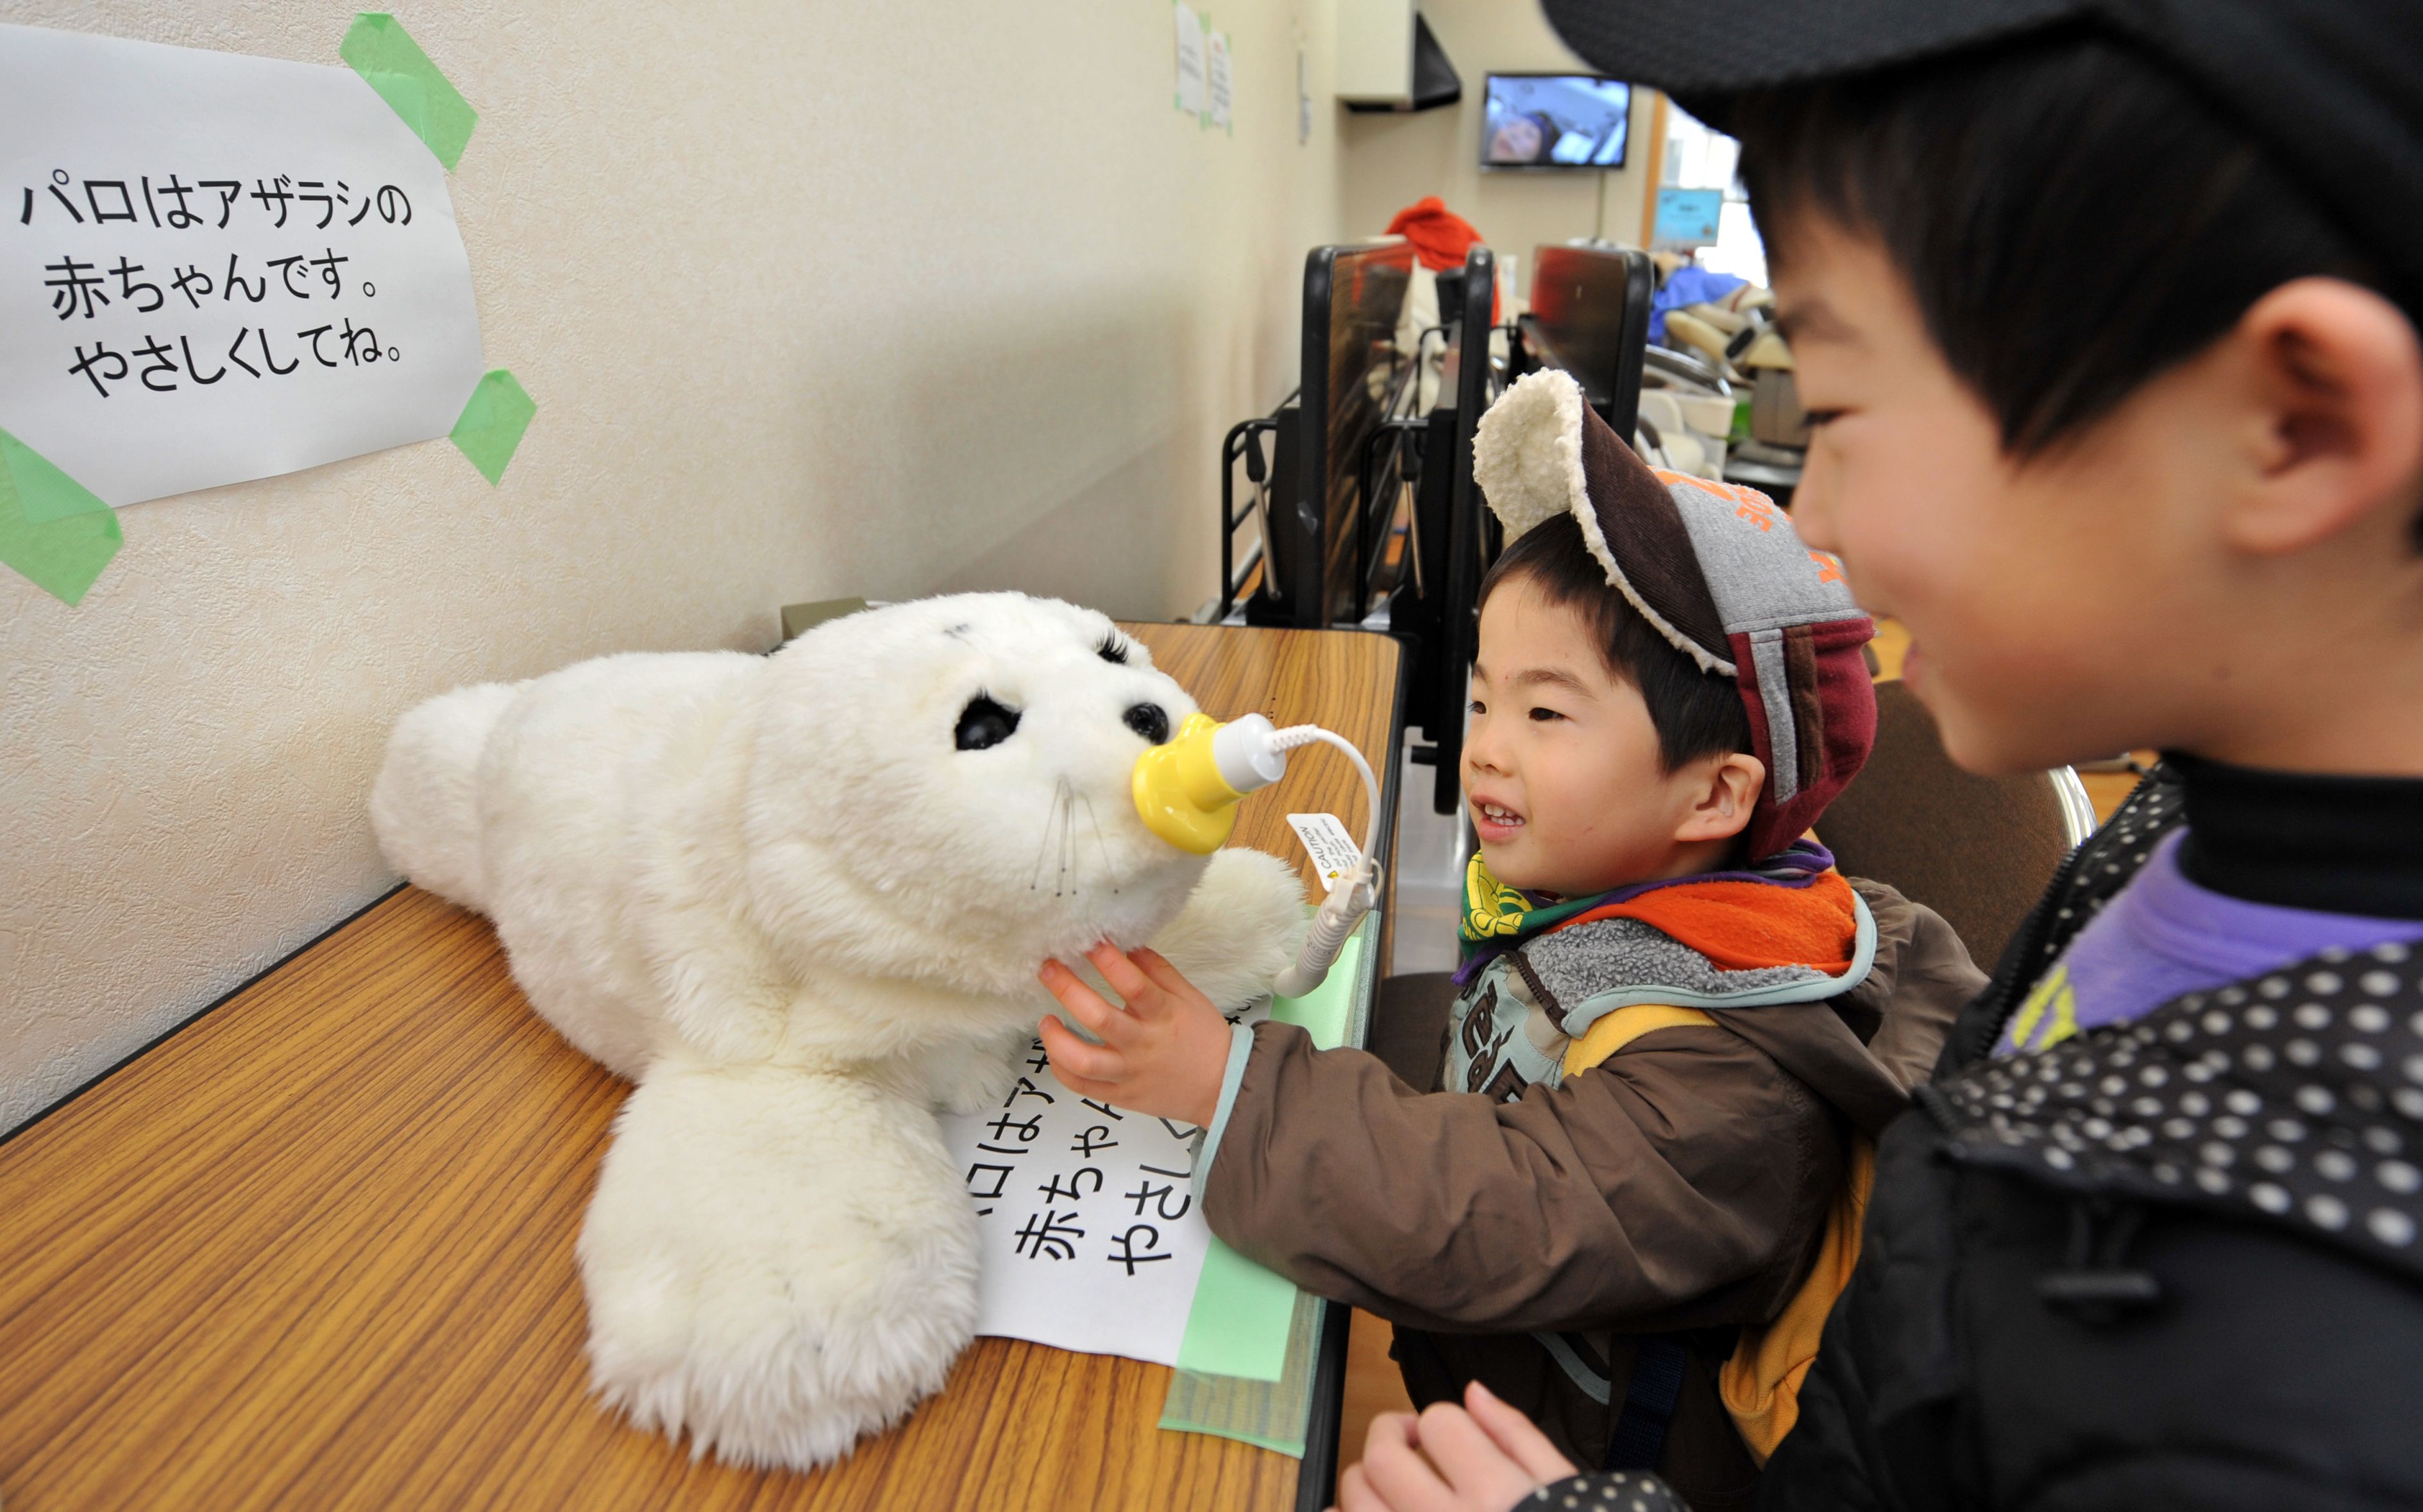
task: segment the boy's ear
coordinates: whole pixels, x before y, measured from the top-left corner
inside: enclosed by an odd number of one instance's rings
[[[2411,322],[2399,307],[2371,290],[2339,279],[2308,276],[2277,287],[2250,307],[2228,338],[2241,347],[2261,424],[2255,447],[2256,475],[2226,509],[2224,527],[2232,546],[2257,555],[2289,554],[2331,538],[2392,503],[2398,508],[2397,528],[2405,529],[2423,479],[2423,347]]]
[[[1741,833],[1747,827],[1766,780],[1766,771],[1760,759],[1740,751],[1705,757],[1694,764],[1699,779],[1690,795],[1692,802],[1674,836],[1679,843],[1689,843],[1728,840]]]

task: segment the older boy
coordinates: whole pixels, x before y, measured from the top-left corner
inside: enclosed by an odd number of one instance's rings
[[[1816,433],[1797,509],[1809,538],[1839,550],[1864,600],[1911,626],[1913,680],[1961,761],[1990,771],[2155,745],[2173,754],[2059,879],[1952,1039],[1939,1080],[1881,1142],[1865,1251],[1800,1397],[1804,1419],[1769,1465],[1765,1505],[2353,1508],[2423,1503],[2423,360],[2414,313],[2423,307],[2423,8],[2380,0],[2203,0],[2194,8],[2076,3],[1622,6],[1551,0],[1566,38],[1600,67],[1665,87],[1738,135]]]
[[[1116,1010],[1055,964],[1044,981],[1101,1047],[1047,1019],[1045,1037],[1060,1077],[1088,1095],[1209,1126],[1196,1173],[1213,1231],[1321,1294],[1369,1308],[1399,1324],[1398,1359],[1417,1399],[1450,1397],[1477,1379],[1537,1416],[1563,1450],[1592,1462],[1660,1469],[1700,1506],[1747,1504],[1765,1443],[1718,1396],[1718,1370],[1796,1298],[1843,1189],[1853,1133],[1877,1129],[1903,1108],[1955,1008],[1982,980],[1942,921],[1877,884],[1846,882],[1804,833],[1864,758],[1874,729],[1874,698],[1860,649],[1872,631],[1830,559],[1807,551],[1759,495],[1652,472],[1590,411],[1570,377],[1545,372],[1517,383],[1482,421],[1475,468],[1512,541],[1484,585],[1463,780],[1481,846],[1467,883],[1466,955],[1436,1094],[1417,1094],[1362,1051],[1320,1052],[1288,1025],[1230,1032],[1207,1001],[1149,953],[1091,957],[1126,1003]],[[1769,1397],[1753,1389],[1730,1394],[1763,1414]]]

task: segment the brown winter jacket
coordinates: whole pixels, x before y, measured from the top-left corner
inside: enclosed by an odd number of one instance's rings
[[[1877,927],[1874,967],[1858,987],[1818,1002],[1713,1010],[1714,1024],[1661,1028],[1639,1036],[1600,1064],[1502,1103],[1476,1094],[1417,1092],[1363,1051],[1320,1051],[1293,1026],[1260,1024],[1204,1183],[1207,1221],[1226,1241],[1320,1295],[1361,1306],[1397,1325],[1397,1356],[1417,1403],[1453,1394],[1475,1377],[1532,1415],[1577,1463],[1597,1464],[1630,1373],[1632,1335],[1699,1331],[1659,1469],[1701,1512],[1748,1503],[1757,1473],[1717,1394],[1714,1378],[1737,1329],[1772,1320],[1810,1264],[1855,1130],[1872,1135],[1900,1111],[1934,1060],[1955,1012],[1985,981],[1942,919],[1881,884],[1857,881]],[[1610,1409],[1571,1379],[1533,1332],[1552,1332],[1613,1382]]]

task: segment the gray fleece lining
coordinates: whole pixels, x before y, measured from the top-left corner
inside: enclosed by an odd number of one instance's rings
[[[1767,726],[1771,767],[1768,776],[1777,807],[1792,802],[1798,793],[1798,765],[1797,731],[1793,710],[1789,674],[1781,630],[1768,629],[1752,632],[1749,637],[1759,692]]]
[[[1736,1008],[1822,1000],[1859,986],[1873,969],[1877,942],[1877,925],[1866,903],[1855,890],[1852,897],[1856,924],[1855,957],[1843,972],[1831,975],[1807,966],[1725,970],[1639,920],[1610,919],[1554,931],[1517,952],[1559,1002],[1560,1025],[1569,1036],[1578,1038],[1599,1018],[1620,1008],[1646,1002],[1702,1008]]]
[[[1831,991],[1833,979],[1811,966],[1791,966],[1732,970],[1718,969],[1704,955],[1640,921],[1619,917],[1553,932],[1523,951],[1529,967],[1560,1005],[1568,1035],[1577,1033],[1573,1022],[1587,1000],[1615,986],[1642,985],[1722,997],[1801,984],[1826,984]]]

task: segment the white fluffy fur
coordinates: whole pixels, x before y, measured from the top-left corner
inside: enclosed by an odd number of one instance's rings
[[[1510,542],[1560,513],[1571,512],[1583,519],[1586,535],[1595,531],[1594,512],[1589,499],[1581,455],[1583,397],[1571,376],[1551,369],[1518,378],[1483,415],[1475,432],[1474,477]]]
[[[1571,374],[1551,368],[1528,374],[1512,385],[1478,423],[1474,450],[1474,477],[1510,542],[1560,513],[1572,512],[1578,522],[1586,545],[1618,591],[1669,642],[1690,658],[1703,671],[1734,676],[1734,663],[1714,655],[1676,628],[1635,590],[1610,547],[1588,491],[1582,454],[1583,395]]]
[[[1301,893],[1291,869],[1258,853],[1180,854],[1146,831],[1129,798],[1130,771],[1147,743],[1121,721],[1131,705],[1159,703],[1174,728],[1196,705],[1130,641],[1124,667],[1097,654],[1116,630],[1101,614],[1020,594],[924,600],[827,622],[768,658],[725,654],[608,656],[520,684],[466,687],[412,709],[396,727],[371,803],[384,852],[412,880],[493,919],[530,1000],[574,1045],[638,1085],[620,1116],[578,1249],[590,1302],[593,1384],[636,1421],[741,1463],[807,1466],[838,1456],[940,1386],[976,1319],[974,1214],[932,1114],[997,1101],[1043,1008],[1037,966],[1101,940],[1155,944],[1219,1002],[1236,1004],[1268,990],[1302,933]],[[988,750],[957,749],[959,713],[979,691],[1021,714],[1014,735]]]

